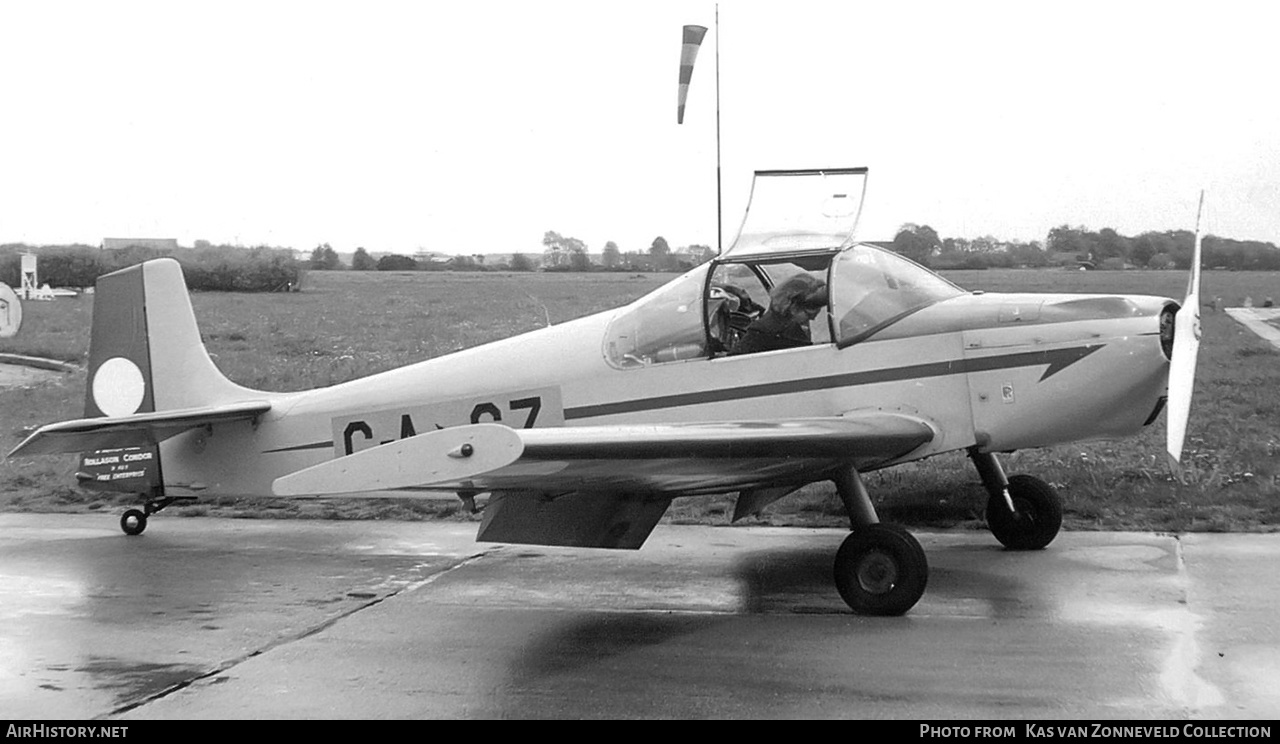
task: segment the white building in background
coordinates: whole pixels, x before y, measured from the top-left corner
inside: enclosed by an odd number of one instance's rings
[[[419,264],[426,265],[445,265],[453,256],[437,251],[419,250],[412,256]]]
[[[42,286],[38,286],[38,256],[33,253],[22,253],[21,257],[21,285],[17,294],[14,298],[15,304],[18,297],[28,300],[39,300],[46,301],[53,300],[60,296],[76,296],[76,292],[72,290],[51,288],[47,283]],[[11,294],[12,290],[0,284]]]
[[[38,283],[38,260],[36,255],[32,253],[23,253],[20,258],[21,260],[21,281],[19,293],[18,293],[21,298],[29,300],[33,298],[33,294],[37,291]]]

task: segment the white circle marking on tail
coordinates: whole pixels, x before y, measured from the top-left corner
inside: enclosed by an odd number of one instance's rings
[[[137,412],[144,399],[146,384],[140,369],[130,360],[122,357],[115,357],[104,362],[95,373],[92,385],[93,399],[100,410],[108,416],[126,416]]]

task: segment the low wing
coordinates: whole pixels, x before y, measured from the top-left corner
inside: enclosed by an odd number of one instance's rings
[[[684,424],[572,427],[520,430],[525,452],[514,464],[475,479],[475,484],[493,490],[536,488],[543,491],[572,490],[618,491],[676,496],[715,493],[787,483],[812,481],[814,473],[848,465],[868,470],[906,454],[933,438],[933,429],[921,420],[899,414],[875,412],[841,417],[763,422],[725,422]]]
[[[933,428],[921,419],[899,413],[861,412],[838,417],[781,421],[567,427],[513,430],[521,440],[518,447],[475,426],[423,434],[324,463],[277,480],[272,488],[280,495],[323,494],[410,487],[467,493],[492,492],[478,538],[484,541],[599,547],[639,547],[674,497],[766,489],[784,493],[788,488],[819,480],[842,467],[873,469],[905,455],[935,437]],[[472,444],[471,454],[460,457],[462,442]]]
[[[155,444],[192,428],[240,420],[251,420],[271,410],[267,401],[251,401],[217,406],[174,410],[117,417],[100,417],[65,421],[41,427],[9,453],[8,457],[78,452]]]
[[[282,496],[324,495],[413,488],[447,491],[616,491],[674,496],[705,494],[815,480],[814,474],[849,465],[867,471],[904,455],[933,438],[933,429],[921,419],[897,413],[871,412],[828,418],[762,422],[726,422],[652,425],[622,425],[520,429],[491,424],[456,427],[409,437],[338,458],[278,478],[272,490]]]

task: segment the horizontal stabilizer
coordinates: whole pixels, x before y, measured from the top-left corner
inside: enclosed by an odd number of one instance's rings
[[[435,483],[461,481],[509,465],[520,457],[524,446],[515,430],[499,424],[475,424],[444,429],[397,440],[313,466],[276,479],[271,487],[277,496],[315,496],[428,486]]]
[[[124,416],[109,416],[72,420],[48,425],[40,428],[9,453],[9,457],[54,454],[151,445],[196,427],[257,418],[271,409],[270,403],[264,400],[221,405],[135,414]]]

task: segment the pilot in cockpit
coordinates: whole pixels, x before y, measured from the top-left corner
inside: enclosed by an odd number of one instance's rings
[[[799,273],[776,285],[770,293],[769,309],[751,324],[730,353],[735,355],[806,346],[812,343],[808,324],[827,307],[828,293],[825,282],[805,273]]]

